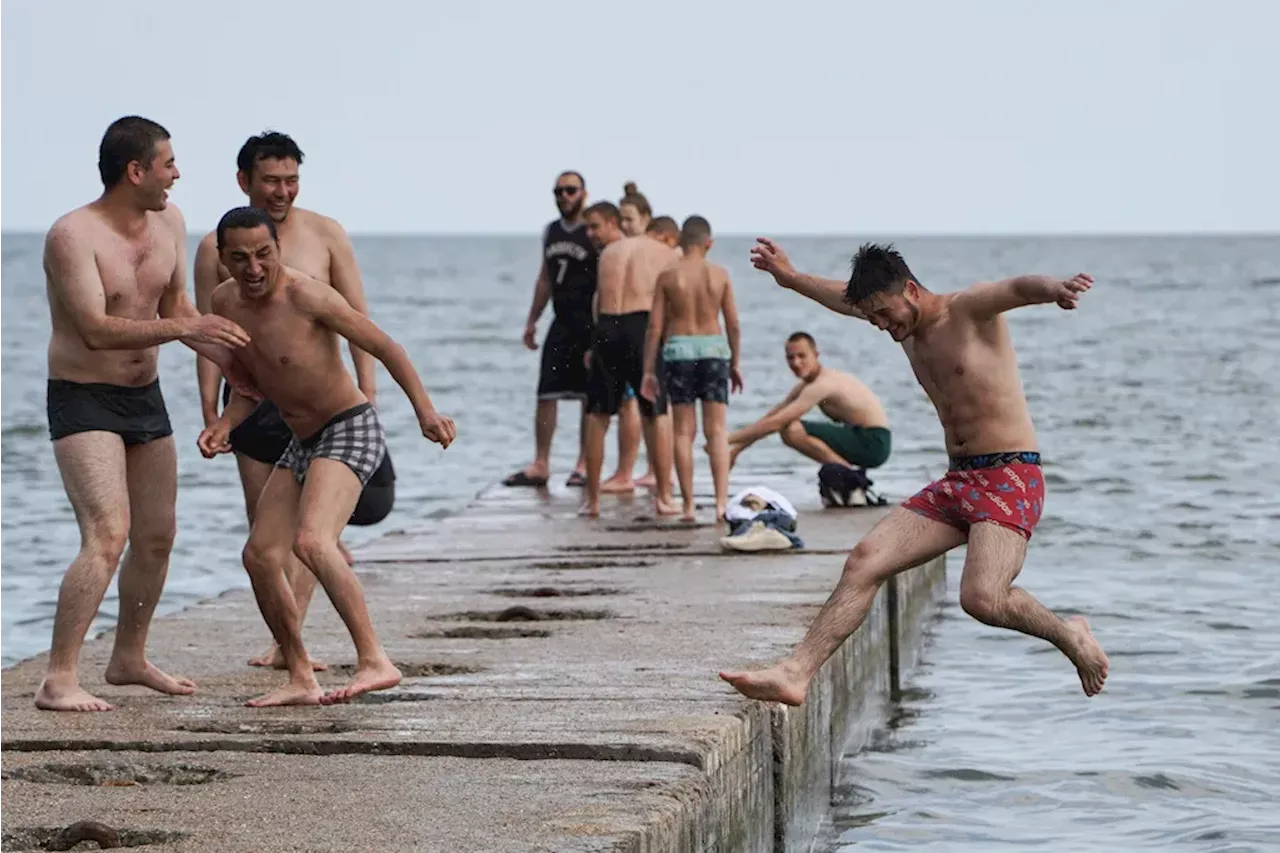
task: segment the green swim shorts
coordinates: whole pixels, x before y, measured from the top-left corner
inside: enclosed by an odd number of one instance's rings
[[[831,422],[802,420],[801,423],[807,434],[822,441],[854,467],[875,468],[885,463],[889,457],[891,449],[891,433],[886,427],[861,427]]]

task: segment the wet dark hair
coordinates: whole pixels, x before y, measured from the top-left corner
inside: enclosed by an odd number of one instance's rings
[[[264,159],[293,159],[301,165],[304,158],[303,152],[289,135],[273,131],[268,131],[256,136],[250,137],[241,148],[237,156],[237,166],[239,170],[250,176],[256,163]]]
[[[98,165],[101,181],[106,189],[111,189],[125,177],[128,164],[135,161],[140,163],[144,169],[150,169],[157,144],[170,138],[170,134],[163,126],[151,120],[137,116],[126,116],[116,120],[107,128],[100,143]]]
[[[584,217],[594,213],[619,224],[621,219],[619,209],[613,203],[606,201],[600,201],[593,204],[584,211]]]
[[[700,215],[690,215],[683,223],[680,235],[680,246],[687,247],[703,244],[711,238],[712,231],[709,221]]]
[[[262,226],[266,226],[274,242],[278,243],[278,235],[275,223],[265,211],[254,207],[246,206],[232,209],[225,213],[218,222],[216,229],[216,247],[220,252],[225,246],[226,231],[233,229],[252,229]]]
[[[861,246],[853,259],[851,276],[844,295],[844,302],[856,304],[879,294],[898,294],[902,292],[908,280],[917,280],[900,253],[890,245],[867,243]]]
[[[618,205],[620,208],[623,204],[634,206],[644,217],[652,217],[652,209],[646,197],[638,191],[637,186],[635,182],[627,182],[623,187],[624,194]]]
[[[812,349],[817,350],[815,339],[809,333],[802,331],[798,331],[791,334],[787,339],[786,343],[793,343],[806,340]]]
[[[586,187],[585,179],[582,174],[574,170],[567,170],[560,173],[557,177],[557,181],[561,178],[570,176],[578,178],[577,179],[584,190]]]
[[[646,228],[646,233],[654,234],[679,236],[680,228],[676,221],[671,216],[662,216],[654,217]]]

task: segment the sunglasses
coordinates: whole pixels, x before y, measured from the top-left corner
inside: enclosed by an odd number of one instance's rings
[[[580,187],[572,186],[566,186],[564,187],[555,187],[553,190],[553,194],[557,197],[564,196],[571,197],[579,193],[581,189]]]

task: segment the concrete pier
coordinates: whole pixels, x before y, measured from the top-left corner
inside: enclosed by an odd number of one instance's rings
[[[914,663],[923,628],[946,586],[942,559],[907,573],[881,592],[865,625],[825,666],[803,707],[768,706],[739,697],[716,672],[771,662],[797,642],[839,577],[845,553],[885,510],[822,510],[815,502],[798,504],[804,550],[747,555],[720,551],[717,527],[649,519],[641,501],[605,502],[610,515],[592,522],[575,517],[579,494],[494,488],[459,515],[392,533],[357,551],[357,566],[381,639],[407,676],[400,687],[341,706],[253,710],[241,704],[284,677],[245,665],[270,639],[248,590],[229,593],[154,623],[149,647],[156,665],[198,681],[196,696],[171,698],[102,683],[111,635],[87,643],[81,664],[85,687],[119,706],[108,714],[38,713],[31,703],[47,658],[27,659],[3,673],[3,850],[39,850],[75,821],[96,821],[118,831],[121,844],[159,851],[745,851],[806,851],[829,803],[833,764],[883,722],[898,678]],[[348,636],[320,589],[303,633],[312,655],[334,666],[318,676],[325,687],[344,682],[355,659]]]

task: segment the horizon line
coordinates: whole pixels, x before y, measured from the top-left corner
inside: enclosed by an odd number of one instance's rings
[[[759,236],[773,236],[779,238],[885,238],[891,236],[895,239],[1008,239],[1012,238],[1055,239],[1098,239],[1192,237],[1280,237],[1279,228],[1274,230],[1259,229],[1227,230],[1099,231],[1072,230],[1052,231],[989,231],[985,232],[939,231],[910,232],[904,231],[864,231],[848,232],[826,231],[773,231],[769,230],[716,232],[715,238],[752,239]],[[354,238],[539,238],[540,231],[425,231],[349,230],[348,235]],[[28,228],[0,229],[0,236],[42,236],[48,229]],[[188,227],[188,238],[214,230]]]

